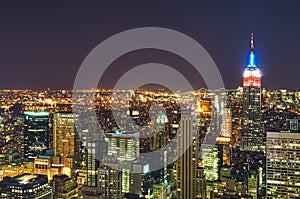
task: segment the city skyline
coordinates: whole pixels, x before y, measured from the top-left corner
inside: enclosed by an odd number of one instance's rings
[[[189,3],[164,1],[160,3],[147,2],[113,3],[96,3],[63,2],[56,4],[50,2],[17,4],[5,3],[0,8],[0,62],[2,66],[0,82],[0,199],[14,198],[33,199],[217,199],[225,198],[244,199],[300,199],[300,83],[298,79],[300,69],[297,57],[300,52],[300,27],[298,23],[300,3],[284,3],[277,1],[233,1],[216,2],[212,1]]]
[[[15,5],[6,2],[0,9],[2,18],[0,22],[2,35],[0,39],[0,62],[2,70],[2,77],[0,81],[0,89],[71,89],[78,69],[86,55],[97,45],[105,39],[117,33],[133,28],[150,26],[174,29],[188,35],[198,41],[208,52],[212,56],[222,75],[226,88],[237,88],[242,82],[240,75],[246,65],[249,33],[254,31],[258,56],[258,65],[261,69],[264,77],[262,87],[269,89],[279,89],[284,88],[295,90],[300,88],[297,76],[299,72],[298,59],[300,40],[298,36],[300,32],[300,28],[297,24],[299,3],[297,2],[283,4],[279,1],[265,2],[254,1],[248,2],[231,1],[217,4],[210,2],[199,2],[187,7],[183,2],[162,3],[158,4],[150,3],[119,3],[119,5],[111,3],[90,5],[77,3],[71,4],[61,2],[59,6],[50,3],[36,4],[26,2]],[[138,52],[124,56],[112,64],[111,72],[117,72],[116,68],[130,68],[137,64],[145,63],[151,61],[164,62],[171,66],[180,68],[185,67],[184,63],[174,56],[163,52]],[[103,80],[109,82],[111,75]],[[215,12],[208,12],[208,10],[215,10]]]

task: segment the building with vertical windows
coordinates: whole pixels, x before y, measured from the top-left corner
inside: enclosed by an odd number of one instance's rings
[[[98,176],[99,174],[98,181],[98,186],[100,187],[100,191],[102,195],[103,195],[105,199],[117,199],[122,198],[122,191],[121,182],[122,176],[119,163],[115,157],[110,156],[106,156],[100,164],[100,166],[98,170]]]
[[[65,199],[69,198],[76,197],[77,191],[77,187],[76,182],[74,178],[70,178],[66,175],[55,175],[51,181],[51,185],[53,194],[53,199]]]
[[[195,183],[194,189],[196,198],[199,199],[205,199],[207,198],[206,189],[206,181],[205,177],[203,164],[201,160],[199,160],[195,170],[196,172],[194,183]]]
[[[60,157],[60,164],[64,165],[65,169],[67,170],[69,169],[71,173],[76,163],[79,159],[79,141],[78,136],[75,130],[74,117],[73,113],[71,112],[55,112],[53,118],[53,148],[54,156],[59,157]]]
[[[120,169],[122,172],[122,194],[129,193],[133,193],[132,188],[137,181],[133,184],[133,176],[132,172],[133,162],[140,157],[140,147],[139,132],[135,131],[128,131],[116,130],[114,131],[106,134],[107,136],[108,137],[104,139],[108,142],[108,155],[116,157],[120,164]],[[135,189],[134,191],[139,192],[137,193],[141,194],[141,189]],[[141,186],[141,182],[139,185]]]
[[[153,187],[153,199],[163,199],[167,198],[167,192],[166,185],[163,183],[159,184],[155,184]]]
[[[73,112],[57,112],[59,113],[54,113],[54,120],[53,125],[54,137],[53,144],[54,156],[70,157],[70,156],[74,157],[76,153],[75,145],[76,141],[76,135],[74,121],[74,117],[72,113]]]
[[[300,134],[292,132],[267,132],[267,199],[282,199],[286,198],[293,199],[300,198],[300,181],[299,183],[300,175]]]
[[[167,114],[161,113],[156,120],[156,125],[155,123],[156,129],[155,127],[156,134],[154,135],[155,149],[156,150],[158,150],[165,147],[167,144],[168,140],[168,136],[166,131],[167,129],[168,123],[168,119],[166,115]]]
[[[257,199],[258,197],[258,184],[259,186],[258,179],[258,174],[256,170],[252,170],[249,172],[248,181],[248,194],[252,196],[254,198],[252,199]]]
[[[133,131],[126,131],[116,130],[111,133],[107,133],[108,150],[108,155],[112,155],[116,157],[117,157],[118,161],[132,161],[137,158],[139,157],[140,150],[139,137],[139,132]]]
[[[232,124],[232,118],[231,109],[229,108],[222,108],[220,112],[221,121],[220,136],[219,135],[216,139],[217,145],[219,147],[220,159],[220,166],[226,165],[229,166],[231,165],[231,155],[232,148],[231,144]]]
[[[49,138],[50,140],[49,131],[49,123],[48,119],[49,117],[49,113],[47,112],[26,111],[22,114],[24,114],[24,157],[25,161],[32,161],[40,155],[43,151],[49,147]]]
[[[229,108],[222,108],[221,111],[221,136],[224,137],[229,137],[229,138],[231,137],[232,129],[232,116],[231,109]]]
[[[100,161],[102,161],[102,158],[107,155],[107,142],[106,142],[103,140],[95,140],[93,141],[89,141],[86,143],[87,153],[87,164],[86,162],[87,168],[87,185],[90,186],[97,186],[98,180],[98,176],[97,171],[100,165]]]
[[[103,140],[92,140],[92,137],[90,133],[87,140],[85,145],[87,150],[86,162],[86,166],[87,178],[86,183],[80,188],[79,193],[80,198],[98,198],[105,199],[109,197],[110,195],[104,191],[107,191],[105,186],[108,181],[105,175],[106,173],[107,172],[103,173],[103,167],[101,167],[101,161],[103,161],[103,157],[107,157],[107,143]],[[108,186],[114,186],[115,184],[113,185],[109,184]],[[109,181],[109,183],[112,183],[112,181]],[[108,168],[110,167],[104,167],[106,168],[104,169]],[[104,165],[103,163],[102,166]]]
[[[216,145],[206,144],[202,144],[202,155],[204,170],[205,176],[207,181],[212,181],[210,182],[217,181],[219,178],[220,160],[220,156],[219,147]]]
[[[205,198],[206,196],[203,188],[202,193],[199,193],[198,187],[198,183],[201,183],[201,179],[199,182],[199,175],[200,175],[197,171],[198,164],[199,160],[199,156],[200,148],[199,149],[200,137],[197,131],[197,126],[195,114],[190,112],[181,112],[180,129],[178,130],[177,139],[177,152],[182,155],[177,159],[176,166],[177,193],[177,199],[196,198],[194,199],[201,198]]]
[[[87,178],[87,186],[96,187],[97,185],[97,170],[99,166],[99,162],[96,158],[96,152],[97,146],[95,142],[87,142]]]
[[[250,51],[248,65],[244,71],[243,78],[243,99],[242,122],[242,129],[240,146],[241,150],[250,151],[264,151],[265,149],[264,137],[262,132],[261,121],[261,74],[260,70],[257,66],[256,59],[256,55],[254,51],[254,41],[253,34],[252,32],[251,37]]]
[[[168,132],[167,134],[168,121],[167,116],[163,113],[159,115],[159,116],[156,120],[156,132],[154,136],[155,149],[158,157],[156,157],[157,159],[152,161],[152,166],[155,168],[161,168],[154,171],[152,172],[153,176],[155,176],[161,182],[165,182],[163,183],[167,184],[167,164],[168,160],[167,151],[165,150],[160,150],[167,146],[168,142]],[[154,170],[156,169],[152,169],[150,170]]]
[[[140,159],[139,159],[132,162],[130,168],[130,193],[134,194],[148,198],[151,196],[152,192],[151,188],[152,184],[149,165],[147,161]]]

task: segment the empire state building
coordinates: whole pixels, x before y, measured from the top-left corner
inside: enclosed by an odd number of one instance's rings
[[[243,105],[242,120],[242,124],[241,145],[240,143],[241,150],[248,151],[264,151],[264,142],[262,130],[261,125],[261,75],[262,77],[260,70],[257,66],[256,59],[256,55],[254,51],[254,38],[253,33],[251,33],[250,50],[248,60],[248,64],[244,70],[243,79]]]

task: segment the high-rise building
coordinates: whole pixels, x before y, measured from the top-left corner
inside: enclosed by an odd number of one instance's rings
[[[139,139],[139,132],[133,131],[125,131],[117,130],[111,133],[107,133],[107,139],[106,139],[109,144],[108,145],[108,155],[113,155],[117,157],[118,161],[125,161],[129,162],[139,157],[140,150]]]
[[[216,139],[218,147],[219,145],[220,159],[221,165],[228,165],[228,167],[231,163],[231,151],[232,147],[231,144],[232,124],[231,117],[232,119],[231,113],[231,109],[229,108],[222,108],[220,113],[221,115],[221,125],[220,132],[221,130],[220,137],[219,135]]]
[[[178,130],[177,137],[178,141],[177,145],[178,145],[177,149],[179,154],[182,154],[178,159],[176,163],[177,181],[177,198],[181,199],[190,198],[196,198],[194,197],[193,196],[193,189],[192,182],[193,176],[195,173],[195,167],[196,163],[194,159],[193,161],[193,156],[195,156],[195,151],[194,151],[192,146],[193,140],[192,132],[195,131],[195,127],[193,125],[193,118],[191,114],[192,113],[182,113],[181,116],[180,125],[180,129]]]
[[[254,198],[252,199],[257,199],[258,197],[258,178],[257,171],[253,170],[252,169],[249,173],[248,180],[248,194],[252,196]]]
[[[219,147],[216,145],[206,144],[202,144],[202,155],[204,170],[206,180],[209,181],[214,182],[212,181],[217,181],[219,178],[220,160],[220,156]]]
[[[151,188],[152,180],[151,176],[148,162],[144,160],[139,159],[137,160],[136,160],[131,163],[130,174],[130,182],[131,180],[130,187],[130,193],[135,194],[149,198],[151,195]]]
[[[87,186],[91,186],[93,187],[97,186],[97,170],[99,166],[99,162],[96,158],[96,154],[97,144],[94,142],[87,142]]]
[[[122,194],[121,179],[122,176],[119,163],[115,157],[109,156],[105,156],[100,164],[100,166],[98,170],[98,176],[99,174],[98,181],[98,185],[100,188],[100,192],[104,197],[104,199],[117,199],[121,198]]]
[[[86,143],[87,151],[87,185],[90,186],[97,186],[98,182],[98,176],[97,171],[100,165],[100,161],[102,161],[102,158],[107,155],[107,142],[106,142],[103,140],[95,140]]]
[[[195,185],[194,189],[196,198],[199,199],[206,199],[206,182],[204,170],[203,164],[201,160],[199,160],[198,165],[196,167],[196,173],[195,182],[194,180]]]
[[[221,136],[224,137],[229,137],[229,138],[231,137],[232,129],[232,120],[231,122],[232,118],[231,109],[229,108],[222,108],[221,113]]]
[[[264,151],[264,137],[262,132],[261,123],[261,74],[260,70],[257,66],[256,59],[256,55],[254,52],[254,43],[253,34],[252,32],[251,37],[250,51],[248,64],[244,72],[243,77],[243,101],[242,124],[242,129],[240,146],[242,150],[249,151]]]
[[[152,171],[153,176],[159,180],[159,182],[163,182],[167,185],[167,164],[168,160],[167,151],[165,150],[160,150],[167,146],[168,140],[168,134],[166,130],[168,125],[168,121],[167,116],[163,113],[161,114],[160,114],[156,121],[156,134],[154,135],[155,149],[158,155],[157,159],[152,161],[152,166],[155,168],[161,168],[157,170],[153,172]],[[154,170],[156,169],[152,169],[150,170]]]
[[[157,150],[161,149],[167,145],[167,133],[162,131],[161,131],[157,133],[156,133],[154,137],[155,139],[155,149]]]
[[[43,150],[47,149],[49,146],[49,127],[48,116],[49,116],[48,112],[25,111],[24,114],[24,159],[27,160],[32,161],[36,158],[41,154]]]
[[[60,157],[61,164],[67,167],[73,169],[74,165],[79,158],[79,143],[78,136],[75,130],[74,117],[73,113],[71,112],[56,112],[58,113],[54,113],[53,122],[53,148],[54,156]]]
[[[144,176],[142,172],[143,168],[143,164],[135,162],[140,156],[140,141],[139,137],[140,133],[136,131],[127,131],[117,130],[106,134],[107,138],[104,139],[108,142],[108,155],[116,157],[120,164],[120,169],[122,172],[122,194],[129,193],[141,195],[143,194],[143,184],[142,179],[144,179]]]
[[[286,198],[293,199],[300,198],[300,185],[299,181],[300,177],[300,134],[292,132],[267,132],[267,199],[281,199]]]
[[[200,152],[199,145],[200,139],[197,130],[197,126],[196,119],[195,115],[190,112],[181,112],[180,129],[178,130],[177,139],[177,152],[182,155],[178,158],[176,163],[177,187],[177,199],[196,198],[194,199],[201,198],[205,198],[206,196],[204,191],[202,189],[200,194],[198,188],[199,178],[199,173],[197,176],[197,170],[199,158],[199,150]]]

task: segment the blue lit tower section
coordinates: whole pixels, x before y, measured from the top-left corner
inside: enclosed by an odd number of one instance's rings
[[[49,116],[48,112],[43,112],[25,111],[24,114],[24,157],[25,161],[33,161],[37,156],[41,154],[43,150],[49,147],[49,124],[48,120]]]
[[[263,135],[261,127],[261,72],[257,66],[256,59],[256,55],[254,51],[254,40],[253,33],[251,33],[251,37],[249,58],[247,67],[244,71],[243,78],[243,109],[242,128],[243,128],[241,136],[241,145],[240,143],[241,150],[250,151],[263,151],[265,147],[264,146]]]

